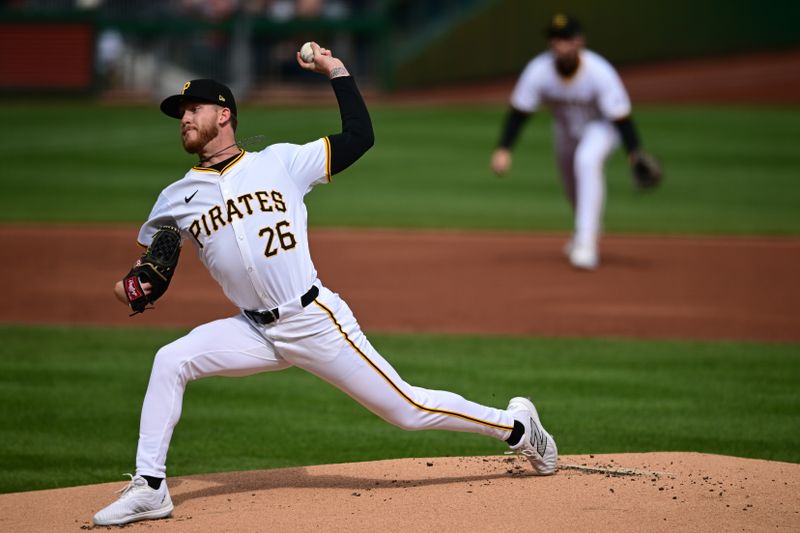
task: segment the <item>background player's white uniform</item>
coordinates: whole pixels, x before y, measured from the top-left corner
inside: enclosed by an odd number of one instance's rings
[[[562,77],[556,69],[553,53],[549,50],[537,56],[529,62],[519,78],[511,97],[511,104],[514,109],[527,113],[535,112],[543,105],[550,109],[554,118],[554,132],[556,157],[566,193],[575,211],[574,234],[571,246],[584,246],[596,250],[601,227],[605,196],[604,161],[619,144],[619,134],[611,121],[627,117],[631,111],[631,103],[621,79],[610,63],[594,52],[584,49],[580,51],[578,70],[568,78]]]
[[[198,251],[199,257],[222,287],[227,297],[242,310],[279,310],[280,319],[264,326],[256,323],[243,314],[202,325],[162,349],[156,355],[142,411],[137,458],[137,474],[165,478],[167,452],[172,431],[179,418],[185,386],[191,380],[214,375],[241,376],[298,366],[333,384],[384,419],[407,430],[440,429],[480,433],[500,439],[508,438],[516,422],[511,412],[479,405],[452,393],[419,388],[408,385],[368,342],[348,306],[339,296],[322,286],[310,257],[307,235],[307,214],[303,198],[315,186],[330,181],[330,148],[327,137],[304,145],[277,144],[255,153],[243,151],[221,171],[194,166],[183,178],[164,189],[138,236],[141,245],[149,245],[160,224],[175,224]],[[299,300],[313,285],[319,289],[319,296],[304,309]]]

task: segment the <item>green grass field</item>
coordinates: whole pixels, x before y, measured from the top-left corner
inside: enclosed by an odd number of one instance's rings
[[[800,462],[800,346],[792,344],[425,336],[374,334],[370,338],[411,383],[459,392],[475,400],[503,407],[511,395],[532,394],[564,454],[665,450],[685,450]],[[522,136],[511,176],[499,180],[488,172],[488,159],[502,118],[502,107],[423,107],[374,108],[377,145],[358,164],[308,196],[311,226],[450,228],[568,231],[572,223],[555,174],[547,115],[537,116]],[[139,412],[154,352],[183,331],[0,326],[0,398],[3,404],[0,491],[6,492],[115,480],[133,468]],[[620,152],[608,164],[609,199],[605,226],[609,232],[695,233],[800,235],[800,150],[800,108],[712,107],[639,107],[635,114],[647,148],[661,158],[668,174],[663,188],[652,194],[635,194]],[[0,198],[0,223],[141,223],[161,188],[182,175],[193,162],[178,145],[177,123],[162,117],[155,107],[102,107],[80,103],[15,105],[6,110],[14,127],[2,137],[7,170],[1,177],[4,193]],[[436,432],[407,433],[383,423],[339,392],[297,369],[239,379],[211,379],[191,384],[170,453],[170,475],[398,457],[503,453],[503,445],[475,435]],[[264,133],[269,142],[304,142],[339,129],[336,109],[243,109],[240,138]]]
[[[500,179],[488,172],[488,159],[499,131],[502,107],[424,107],[378,108],[372,111],[377,144],[362,160],[335,179],[335,185],[313,191],[308,198],[311,225],[322,226],[431,227],[532,230],[569,230],[572,221],[555,172],[547,113],[533,118],[519,143],[511,176]],[[797,185],[800,162],[796,139],[800,138],[800,108],[753,108],[649,107],[637,109],[636,116],[646,147],[662,159],[667,175],[664,187],[654,194],[636,194],[620,150],[608,162],[608,207],[605,226],[609,232],[800,234],[800,189]],[[0,221],[142,222],[163,186],[181,177],[195,161],[180,148],[177,122],[163,116],[155,107],[124,108],[53,104],[48,106],[17,105],[7,110],[16,133],[6,135],[3,143],[8,167],[2,178],[4,193],[0,200]],[[338,112],[334,108],[285,110],[251,108],[242,110],[239,138],[265,134],[266,142],[306,142],[339,130]]]
[[[413,385],[451,390],[481,402],[503,408],[512,395],[532,393],[550,430],[557,436],[561,454],[686,450],[800,462],[796,436],[800,421],[800,357],[795,346],[719,342],[650,342],[613,340],[371,335],[374,344]],[[176,329],[143,333],[135,330],[0,327],[4,341],[0,346],[0,400],[3,406],[0,491],[6,492],[120,479],[120,473],[133,469],[140,407],[147,381],[150,363],[157,348],[183,332]],[[503,454],[504,444],[480,436],[434,431],[410,433],[388,425],[327,384],[297,369],[243,378],[212,378],[191,383],[187,389],[182,420],[176,429],[169,457],[171,475],[357,461],[395,457]]]

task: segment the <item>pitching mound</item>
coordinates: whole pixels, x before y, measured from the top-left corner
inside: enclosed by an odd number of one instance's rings
[[[647,453],[643,454],[562,456],[559,473],[550,477],[531,477],[527,463],[516,457],[488,457],[409,459],[180,477],[169,479],[175,510],[170,519],[132,524],[127,529],[170,532],[225,531],[401,531],[601,531],[632,532],[800,530],[800,465],[693,453]],[[90,486],[0,495],[0,525],[4,531],[50,532],[91,529],[91,515],[114,498],[122,483],[108,483]]]

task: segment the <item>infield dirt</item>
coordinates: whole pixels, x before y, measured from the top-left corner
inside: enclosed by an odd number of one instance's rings
[[[366,331],[706,339],[800,342],[800,316],[795,309],[800,297],[796,266],[800,263],[800,238],[607,236],[603,244],[603,266],[594,273],[572,270],[561,253],[567,235],[504,233],[362,230],[311,230],[311,250],[324,285],[343,295]],[[111,288],[141,251],[135,244],[135,227],[28,227],[0,226],[0,250],[15,250],[15,261],[0,261],[0,276],[8,282],[0,320],[7,323],[107,324],[134,327],[174,325],[188,327],[237,313],[188,245],[168,295],[157,303],[157,309],[131,318],[112,295]],[[85,249],[102,250],[90,264],[83,259]]]

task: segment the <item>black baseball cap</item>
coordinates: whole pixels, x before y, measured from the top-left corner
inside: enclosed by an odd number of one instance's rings
[[[544,32],[546,37],[549,39],[555,38],[570,39],[582,34],[582,29],[580,24],[576,18],[570,15],[558,13],[553,16]]]
[[[234,116],[238,115],[235,100],[231,91],[228,87],[223,84],[211,79],[196,79],[185,83],[180,94],[170,96],[163,100],[160,106],[162,112],[171,117],[181,119],[180,105],[186,101],[198,101],[210,103],[229,108]]]

